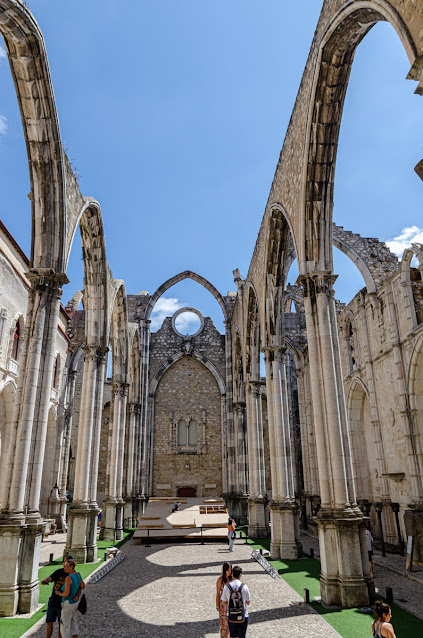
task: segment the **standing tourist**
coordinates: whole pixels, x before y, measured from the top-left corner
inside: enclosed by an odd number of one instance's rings
[[[391,610],[388,604],[380,600],[375,602],[375,610],[376,620],[372,624],[372,634],[374,638],[396,638],[392,625],[390,622],[392,615]]]
[[[229,518],[228,523],[228,535],[229,551],[232,552],[233,550],[235,536],[235,532],[236,524],[234,520],[235,519]]]
[[[374,575],[373,566],[373,538],[371,533],[369,529],[366,529],[365,533],[366,535],[366,539],[368,554],[369,561],[370,575],[373,579]]]
[[[61,592],[56,591],[56,594],[62,598],[62,603],[61,620],[63,627],[64,638],[76,638],[78,634],[77,611],[78,607],[79,591],[85,588],[85,584],[80,574],[75,571],[75,560],[69,560],[63,565],[67,575]]]
[[[219,613],[219,620],[220,638],[229,638],[229,631],[227,613],[224,605],[221,600],[221,597],[223,592],[224,586],[232,580],[232,565],[226,561],[223,565],[221,574],[217,580],[216,585],[216,609]]]
[[[65,581],[67,574],[63,566],[55,571],[49,576],[41,581],[41,585],[46,585],[52,582],[54,583],[51,596],[50,596],[47,607],[46,620],[46,638],[51,638],[53,631],[53,626],[57,619],[59,624],[58,633],[58,638],[61,638],[61,600],[56,595],[56,591],[60,591]],[[72,560],[72,556],[65,556],[63,559],[64,566],[68,560]]]
[[[247,585],[240,580],[242,573],[242,568],[239,566],[234,566],[232,572],[233,580],[225,585],[222,593],[221,600],[223,602],[225,611],[228,617],[229,633],[231,638],[245,638],[248,625],[248,614],[247,607],[250,603],[250,593]]]

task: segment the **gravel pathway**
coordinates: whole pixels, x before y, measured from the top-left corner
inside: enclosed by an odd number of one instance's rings
[[[318,638],[328,638],[339,635],[325,621],[308,606],[291,606],[289,602],[300,600],[299,596],[282,580],[273,580],[251,557],[251,548],[240,541],[235,545],[235,552],[231,555],[223,544],[207,544],[157,545],[147,548],[131,541],[124,545],[122,549],[125,559],[98,583],[87,586],[88,612],[85,617],[79,616],[80,638],[102,638],[106,637],[123,638],[217,638],[219,634],[217,613],[215,609],[215,585],[222,563],[231,557],[233,564],[240,564],[243,569],[243,579],[248,585],[251,593],[250,624],[247,635],[251,638],[280,638],[283,634],[293,638],[308,635]],[[25,636],[45,638],[45,625],[41,624],[33,627]]]

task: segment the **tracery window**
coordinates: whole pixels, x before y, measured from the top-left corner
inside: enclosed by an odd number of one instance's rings
[[[185,419],[180,419],[178,423],[177,438],[178,446],[183,447],[196,447],[198,438],[197,431],[197,423],[195,419],[190,419],[188,425]]]
[[[16,323],[15,329],[13,337],[13,342],[11,356],[13,360],[17,361],[18,359],[19,352],[20,338],[20,326],[19,319]]]

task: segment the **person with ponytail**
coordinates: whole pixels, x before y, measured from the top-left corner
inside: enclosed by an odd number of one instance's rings
[[[221,574],[217,580],[216,585],[216,609],[219,613],[219,618],[220,638],[230,638],[227,613],[225,608],[221,601],[221,596],[225,585],[232,581],[232,565],[226,561],[223,565]]]
[[[375,612],[376,620],[372,624],[372,634],[374,638],[396,638],[394,630],[390,622],[392,615],[391,610],[389,605],[378,599],[375,604]]]

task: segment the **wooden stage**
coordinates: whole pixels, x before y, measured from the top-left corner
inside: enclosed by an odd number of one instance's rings
[[[153,541],[165,541],[198,540],[202,537],[206,541],[227,540],[227,532],[228,514],[224,500],[220,498],[194,498],[182,497],[178,498],[160,497],[151,497],[143,514],[138,520],[138,525],[133,537],[144,541],[148,538]],[[181,504],[178,511],[171,513],[171,507],[176,500]]]

